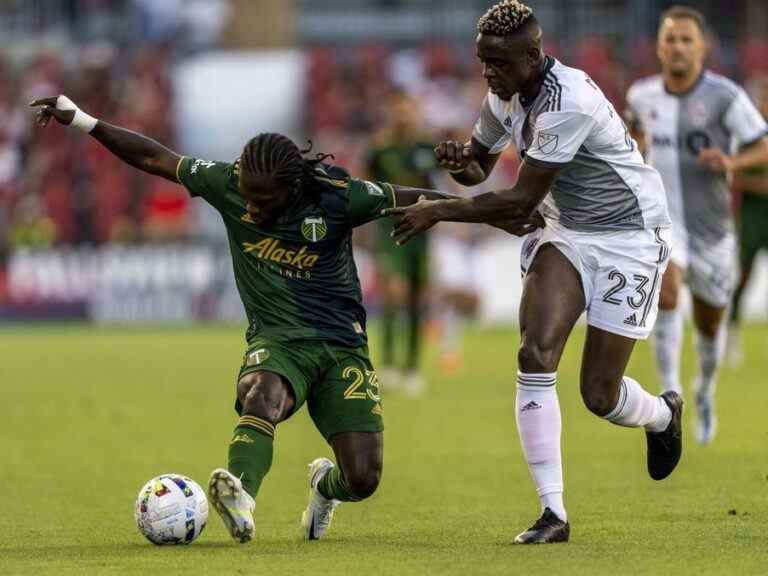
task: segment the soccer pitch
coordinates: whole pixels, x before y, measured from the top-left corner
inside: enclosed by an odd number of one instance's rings
[[[139,534],[133,522],[133,504],[141,484],[160,472],[186,473],[204,486],[211,469],[224,464],[235,416],[233,409],[234,380],[244,349],[241,329],[216,327],[181,329],[104,329],[73,326],[0,329],[0,483],[4,491],[0,523],[0,571],[1,575],[26,574],[402,574],[766,574],[768,570],[768,425],[765,418],[768,327],[747,327],[743,337],[747,360],[740,369],[723,369],[718,397],[720,432],[712,447],[697,447],[690,432],[694,404],[686,397],[684,453],[679,469],[666,481],[656,483],[646,476],[644,436],[640,431],[615,427],[592,416],[582,405],[578,391],[579,352],[584,331],[575,332],[559,371],[567,503],[572,526],[571,543],[533,547],[511,546],[512,538],[536,519],[539,509],[515,430],[513,406],[517,336],[513,331],[474,331],[469,334],[465,369],[449,379],[429,369],[430,389],[418,400],[384,393],[385,467],[380,490],[366,503],[341,505],[326,540],[308,543],[298,537],[298,522],[307,497],[306,464],[316,456],[332,454],[310,422],[305,409],[277,429],[274,465],[257,500],[255,541],[244,546],[230,540],[214,510],[200,539],[187,547],[154,547]],[[656,386],[651,350],[641,343],[628,373],[653,390]],[[685,350],[684,381],[687,385],[694,371],[690,335]],[[434,366],[434,350],[429,348],[427,365]]]

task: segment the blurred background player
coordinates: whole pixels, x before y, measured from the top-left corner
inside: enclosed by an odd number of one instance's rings
[[[408,245],[397,247],[391,236],[391,222],[386,218],[375,223],[375,246],[382,297],[381,334],[382,338],[380,348],[382,386],[384,390],[402,387],[410,394],[420,394],[426,382],[420,373],[424,303],[424,295],[428,280],[429,239],[426,234]],[[394,89],[387,97],[383,107],[384,126],[372,140],[366,163],[368,177],[373,180],[392,181],[417,188],[432,188],[431,176],[436,166],[432,144],[421,124],[421,115],[418,101],[403,90]]]
[[[759,252],[768,248],[768,162],[767,164],[735,172],[733,176],[732,189],[739,197],[738,223],[740,277],[733,298],[730,314],[730,324],[728,332],[728,357],[732,365],[739,365],[743,358],[740,334],[742,297],[751,277],[754,263]],[[764,76],[753,82],[757,105],[765,120],[768,121],[768,76]]]
[[[435,288],[433,292],[437,298],[435,309],[439,331],[440,359],[440,369],[444,375],[452,375],[464,366],[464,339],[466,326],[476,317],[479,306],[477,265],[480,254],[476,248],[478,238],[485,230],[459,223],[445,223],[431,233],[433,258],[432,263]],[[441,189],[450,190],[442,184],[444,179],[439,179]]]
[[[714,398],[715,380],[725,347],[725,325],[722,321],[733,292],[735,278],[736,240],[726,177],[728,172],[768,163],[768,141],[765,122],[742,88],[726,78],[703,68],[707,53],[706,26],[703,15],[694,8],[675,6],[661,14],[656,50],[661,63],[661,74],[639,80],[630,87],[627,96],[630,117],[635,131],[646,150],[649,163],[658,169],[664,181],[674,233],[670,265],[663,276],[659,316],[655,330],[655,350],[662,389],[683,393],[680,381],[680,356],[683,339],[683,319],[678,300],[682,284],[687,281],[692,297],[698,359],[698,374],[694,382],[697,411],[697,441],[709,443],[715,434]],[[744,152],[729,156],[735,140]]]

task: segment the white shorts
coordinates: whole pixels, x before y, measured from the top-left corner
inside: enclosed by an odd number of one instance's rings
[[[523,274],[527,272],[541,246],[551,243],[570,261],[580,276],[585,297],[588,324],[606,331],[635,339],[644,339],[648,337],[656,320],[661,279],[669,260],[671,232],[669,228],[663,228],[599,233],[593,232],[577,232],[548,221],[547,226],[528,235],[522,244],[521,263]]]
[[[472,244],[458,237],[448,234],[433,234],[430,239],[430,249],[433,260],[433,274],[438,286],[442,289],[450,291],[473,293],[477,291],[476,250]]]
[[[686,256],[683,264],[673,258],[673,262],[680,265],[684,269],[686,281],[692,294],[713,307],[726,307],[730,302],[737,280],[737,242],[734,235],[726,235],[718,243],[706,242],[692,236],[688,237]]]

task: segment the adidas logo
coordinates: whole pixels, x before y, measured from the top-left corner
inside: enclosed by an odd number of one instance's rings
[[[504,121],[504,125],[509,128],[510,127],[512,126],[511,116],[507,116],[507,117]]]
[[[521,408],[521,412],[523,412],[531,410],[541,409],[543,407],[535,401],[531,401]]]
[[[638,323],[637,321],[636,314],[632,313],[629,317],[624,320],[623,323],[630,326],[637,327]]]

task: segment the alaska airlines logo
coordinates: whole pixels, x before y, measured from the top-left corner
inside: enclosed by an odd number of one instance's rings
[[[261,260],[265,260],[285,265],[301,270],[312,268],[316,263],[319,258],[319,254],[308,252],[306,246],[302,246],[300,250],[292,250],[283,246],[279,240],[272,238],[266,238],[255,244],[244,242],[243,247],[245,253],[251,253]]]
[[[304,238],[312,242],[317,242],[323,239],[327,233],[327,225],[323,217],[306,217],[302,223],[301,227],[301,231]]]

